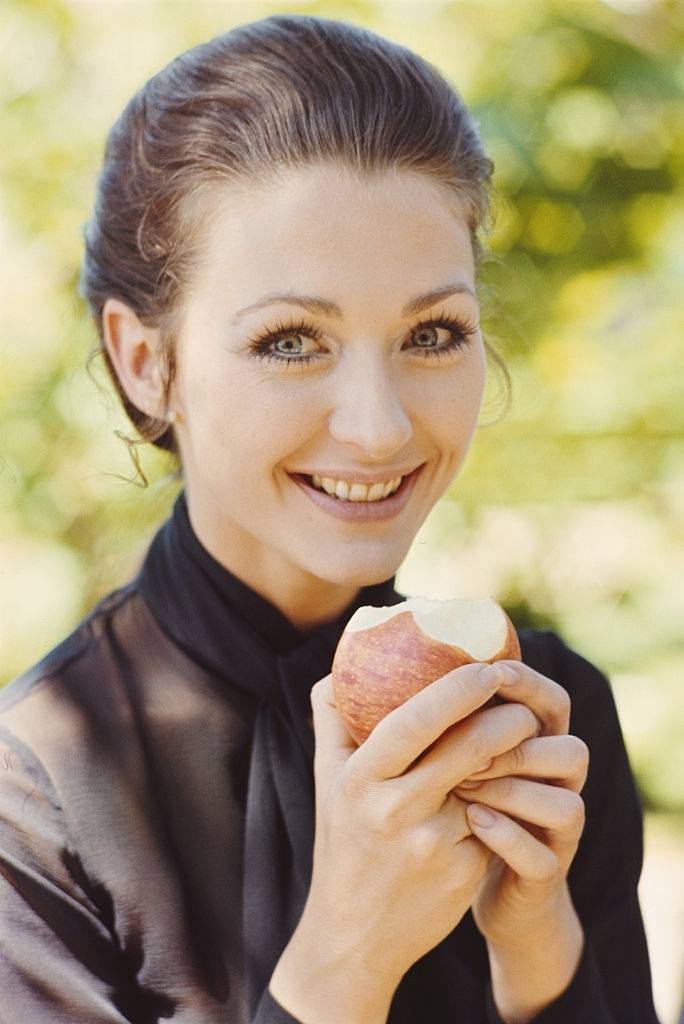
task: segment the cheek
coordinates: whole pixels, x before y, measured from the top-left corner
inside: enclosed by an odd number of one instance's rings
[[[455,409],[459,420],[459,429],[465,433],[472,433],[475,429],[482,404],[485,390],[487,373],[486,356],[481,342],[476,349],[470,353],[470,357],[464,368],[464,372],[455,380],[451,395],[452,405]]]
[[[464,442],[472,433],[476,426],[484,392],[484,376],[478,364],[474,363],[469,368],[460,367],[452,373],[444,373],[440,376],[439,371],[435,372],[433,380],[427,382],[414,396],[416,414],[430,426],[431,433],[442,440],[447,448],[457,440]]]
[[[468,394],[470,400],[479,406],[483,397],[487,376],[487,355],[481,334],[480,331],[472,341],[468,351],[468,358],[464,365],[463,384],[464,391]]]
[[[288,392],[282,387],[269,386],[269,381],[234,378],[229,385],[219,387],[210,381],[206,383],[204,393],[198,392],[195,411],[198,428],[194,433],[196,443],[215,460],[219,457],[225,467],[232,466],[254,475],[258,466],[267,467],[286,457],[309,438],[313,427],[311,396],[299,395],[294,385]]]

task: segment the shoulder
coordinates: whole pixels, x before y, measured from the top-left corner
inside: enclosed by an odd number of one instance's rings
[[[72,631],[34,663],[0,689],[0,738],[5,746],[0,747],[0,768],[5,761],[16,765],[20,759],[25,770],[36,776],[38,764],[43,763],[49,775],[63,769],[77,757],[85,758],[89,749],[97,746],[111,730],[130,723],[131,713],[127,696],[128,650],[141,652],[145,646],[144,634],[150,632],[142,607],[143,602],[134,581],[105,595]]]
[[[22,821],[24,814],[41,815],[45,829],[56,836],[65,828],[63,814],[70,802],[86,803],[93,788],[93,771],[101,772],[103,763],[100,752],[114,732],[124,728],[129,736],[133,726],[130,706],[120,695],[128,658],[121,653],[131,637],[127,621],[146,623],[140,612],[142,601],[134,581],[105,595],[68,635],[31,666],[0,689],[0,819]],[[132,756],[133,743],[124,744],[128,756]]]
[[[77,673],[84,663],[91,664],[106,656],[103,644],[99,642],[108,631],[111,622],[128,604],[140,600],[135,581],[107,593],[66,637],[52,647],[36,662],[0,688],[0,725],[5,716],[17,705],[45,685],[67,677],[71,673]]]
[[[170,729],[191,733],[200,726],[226,733],[236,745],[247,742],[254,715],[254,702],[242,697],[238,686],[227,687],[224,680],[194,660],[165,633],[145,601],[136,579],[104,596],[74,630],[35,663],[0,689],[0,733],[8,744],[14,741],[15,756],[28,764],[31,751],[44,766],[49,776],[73,793],[79,779],[81,786],[90,786],[90,773],[102,771],[102,764],[123,765],[137,757],[144,763],[146,745],[165,742]],[[0,769],[4,750],[0,748]]]

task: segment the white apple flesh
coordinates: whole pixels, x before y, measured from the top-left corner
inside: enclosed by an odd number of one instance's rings
[[[339,640],[331,668],[333,690],[338,711],[356,742],[362,744],[380,720],[426,686],[458,667],[473,662],[493,662],[503,659],[521,660],[521,651],[515,628],[505,611],[493,598],[441,600],[418,596],[392,606],[362,606],[352,615]]]

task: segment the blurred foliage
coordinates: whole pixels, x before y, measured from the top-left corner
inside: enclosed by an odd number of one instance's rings
[[[501,418],[499,381],[493,365],[480,427],[462,474],[427,521],[398,575],[398,588],[438,596],[497,594],[518,624],[554,629],[611,677],[631,755],[647,805],[684,809],[681,733],[684,704],[684,381],[682,275],[684,127],[684,17],[682,5],[650,0],[424,3],[76,3],[4,2],[0,22],[0,295],[3,311],[0,353],[0,684],[12,678],[71,630],[102,595],[129,579],[177,493],[166,456],[150,447],[140,455],[151,488],[132,487],[134,469],[115,429],[133,432],[96,360],[97,388],[84,369],[96,333],[76,292],[84,225],[90,213],[107,131],[133,92],[178,53],[240,23],[281,11],[317,14],[361,23],[418,51],[449,77],[474,112],[496,165],[495,221],[481,283],[485,333],[509,364],[514,384],[513,410]]]

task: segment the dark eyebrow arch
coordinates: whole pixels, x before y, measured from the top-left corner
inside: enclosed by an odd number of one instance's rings
[[[235,327],[249,313],[273,304],[282,303],[304,307],[312,313],[339,320],[344,317],[339,305],[322,297],[301,295],[289,293],[272,293],[263,296],[254,303],[237,311],[230,322]],[[415,296],[401,310],[401,317],[413,315],[451,295],[467,293],[477,300],[475,292],[464,282],[457,281],[448,283],[430,291]]]

